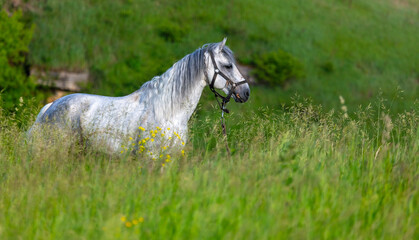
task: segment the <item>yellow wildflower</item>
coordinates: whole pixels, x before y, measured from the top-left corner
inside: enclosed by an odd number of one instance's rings
[[[167,138],[170,140],[173,138],[171,137]]]
[[[156,137],[156,136],[153,132],[152,137]]]
[[[152,138],[149,140],[152,142],[154,142],[154,139]]]
[[[166,135],[162,133],[161,136],[164,137]]]
[[[180,143],[183,145],[185,145],[185,142]]]
[[[137,225],[139,222],[135,219],[131,222],[135,225]]]
[[[129,140],[133,140],[133,138],[131,137],[129,137]]]
[[[157,126],[156,128],[157,130],[161,130],[161,128]]]
[[[132,225],[132,223],[128,221],[129,222],[125,222],[125,226],[127,227],[131,227]]]
[[[121,216],[120,220],[123,222],[125,222],[127,220],[125,216]]]
[[[185,157],[185,151],[183,150],[181,152],[183,157],[184,155]]]
[[[163,157],[162,153],[159,157],[162,158]]]
[[[125,152],[123,151],[122,149],[121,153]]]
[[[167,146],[163,146],[162,149],[165,150],[167,149]]]
[[[167,157],[169,159],[172,157],[168,154]]]
[[[167,162],[168,162],[172,161],[169,159],[164,160]]]
[[[164,165],[166,164],[162,163],[162,167],[166,166]]]
[[[170,130],[170,128],[167,128],[167,130]]]
[[[141,224],[144,220],[143,216],[142,218],[141,216],[138,220]]]
[[[145,131],[145,129],[144,128],[140,126],[139,128],[141,131]]]

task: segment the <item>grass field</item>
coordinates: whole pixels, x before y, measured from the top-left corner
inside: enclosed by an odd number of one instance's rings
[[[0,213],[0,239],[7,239],[210,239],[414,239],[418,237],[418,165],[419,140],[418,115],[413,111],[391,119],[386,109],[364,109],[358,113],[358,120],[345,117],[344,112],[322,114],[319,108],[302,101],[283,111],[261,109],[247,117],[237,114],[229,118],[229,142],[234,156],[227,157],[220,129],[212,119],[200,120],[196,118],[192,121],[191,142],[187,144],[185,157],[175,156],[163,168],[159,162],[131,156],[114,158],[89,150],[84,152],[76,145],[69,145],[67,139],[57,140],[54,144],[39,142],[32,146],[25,144],[25,132],[16,125],[20,118],[0,117]],[[30,108],[21,107],[25,116],[30,116]]]
[[[26,134],[40,108],[38,103],[26,98],[18,102],[13,112],[6,112],[0,103],[0,239],[368,239],[419,239],[419,115],[419,57],[417,53],[419,38],[419,3],[415,0],[392,0],[238,1],[211,1],[204,4],[198,1],[96,0],[51,0],[41,1],[23,0],[22,4],[29,4],[24,14],[27,21],[35,24],[34,38],[30,45],[29,63],[42,69],[68,69],[78,71],[88,70],[95,82],[86,88],[87,92],[114,96],[128,94],[139,88],[142,83],[163,72],[179,59],[206,43],[219,41],[227,35],[229,45],[241,63],[249,64],[260,54],[282,49],[301,61],[307,77],[290,82],[284,87],[251,86],[251,99],[245,104],[229,103],[230,114],[226,117],[228,138],[232,156],[227,155],[220,127],[220,114],[212,94],[206,89],[189,125],[190,133],[184,156],[176,154],[162,167],[162,162],[134,156],[111,157],[100,152],[74,144],[63,136],[57,136],[51,143],[39,140],[29,144]]]

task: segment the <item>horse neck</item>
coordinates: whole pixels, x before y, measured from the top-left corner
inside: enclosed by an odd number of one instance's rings
[[[173,73],[173,67],[161,76],[160,77],[158,85],[162,87],[158,90],[159,93],[155,95],[156,99],[152,102],[155,114],[161,121],[186,124],[196,108],[206,83],[204,79],[205,77],[203,72],[199,74],[191,82],[186,82],[185,79],[176,79],[176,77]],[[181,88],[187,88],[183,91],[178,91],[179,86]]]

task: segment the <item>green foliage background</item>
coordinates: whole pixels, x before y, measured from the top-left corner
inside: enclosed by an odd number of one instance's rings
[[[255,69],[253,73],[255,74],[256,78],[272,86],[280,86],[284,87],[285,84],[292,80],[298,80],[304,78],[305,76],[304,68],[300,61],[295,58],[282,50],[277,50],[277,51],[266,53],[259,56],[255,56],[255,59],[253,61],[255,65]]]
[[[31,40],[33,31],[33,27],[26,27],[22,19],[22,11],[17,11],[10,18],[5,11],[0,10],[0,89],[1,93],[0,98],[2,101],[5,109],[9,109],[19,103],[19,98],[21,97],[28,98],[33,96],[35,88],[35,84],[33,79],[29,78],[25,72],[24,66],[25,68],[26,55],[29,50],[28,45]]]
[[[400,1],[386,0],[356,1],[327,0],[307,1],[279,1],[275,0],[255,1],[250,0],[236,1],[212,1],[200,2],[189,0],[178,1],[124,0],[107,0],[103,1],[87,0],[49,0],[45,1],[29,1],[35,10],[29,13],[36,26],[30,57],[31,63],[36,66],[58,69],[89,70],[95,83],[87,92],[114,96],[128,94],[139,88],[142,83],[163,72],[179,59],[206,43],[221,41],[223,37],[228,37],[228,44],[242,63],[250,64],[259,56],[281,49],[300,61],[304,67],[306,77],[292,82],[286,89],[280,88],[260,89],[265,98],[253,94],[248,105],[255,108],[268,105],[274,107],[290,103],[290,99],[296,92],[304,97],[308,97],[329,109],[339,107],[338,95],[346,98],[349,111],[354,111],[359,105],[366,104],[380,95],[393,102],[392,112],[401,112],[412,107],[419,94],[418,84],[419,72],[419,56],[415,51],[419,37],[418,2],[411,0]],[[275,96],[273,100],[264,96]]]

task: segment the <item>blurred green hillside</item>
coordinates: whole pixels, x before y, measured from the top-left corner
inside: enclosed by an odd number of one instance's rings
[[[208,42],[217,42],[227,35],[229,47],[235,52],[240,63],[252,65],[259,56],[273,51],[284,50],[304,65],[305,77],[291,81],[282,87],[270,88],[254,85],[250,103],[245,107],[254,108],[262,106],[278,107],[282,104],[288,104],[295,93],[313,99],[314,103],[323,104],[327,109],[339,107],[339,95],[344,97],[350,112],[362,104],[366,105],[378,97],[391,101],[391,110],[395,113],[414,108],[419,95],[419,2],[412,0],[341,0],[289,1],[285,0],[199,1],[186,0],[182,1],[112,0],[55,0],[35,1],[27,0],[22,3],[27,19],[35,24],[34,37],[30,45],[29,61],[34,66],[49,69],[68,69],[77,71],[88,70],[94,83],[85,90],[92,93],[117,96],[131,93],[154,76],[162,73],[182,57]]]

